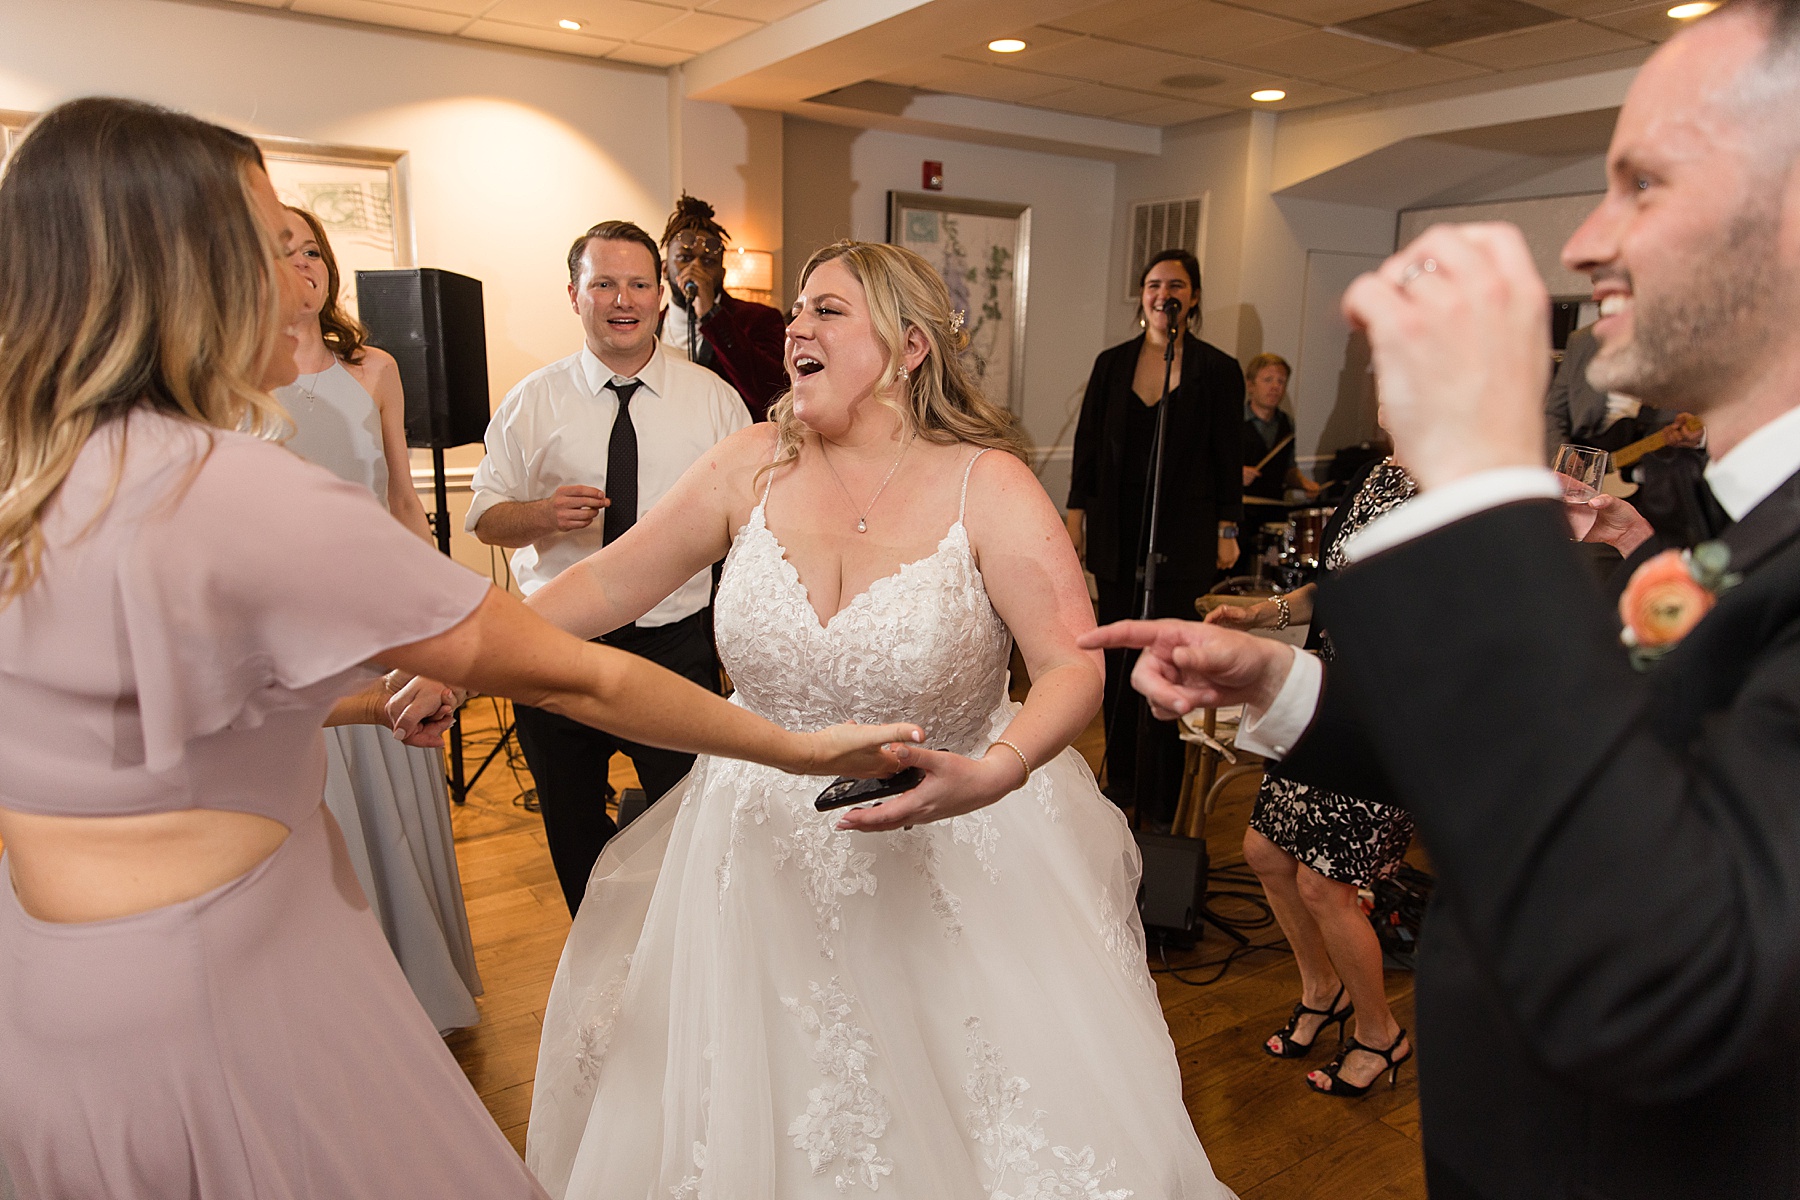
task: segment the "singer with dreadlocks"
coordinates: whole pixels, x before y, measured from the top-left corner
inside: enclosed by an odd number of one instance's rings
[[[731,236],[715,219],[715,210],[704,201],[683,193],[668,221],[662,239],[670,301],[663,318],[660,337],[666,346],[717,373],[736,389],[755,420],[763,421],[772,402],[786,389],[788,381],[783,361],[786,322],[777,308],[732,296],[725,289],[724,253]]]

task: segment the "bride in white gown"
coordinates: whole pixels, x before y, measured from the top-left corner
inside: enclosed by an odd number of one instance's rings
[[[930,746],[899,751],[927,774],[919,788],[874,808],[819,814],[812,803],[827,781],[703,755],[684,785],[612,841],[597,865],[552,986],[538,1065],[526,1160],[552,1194],[585,1200],[793,1200],[868,1191],[923,1200],[1077,1197],[1105,1200],[1224,1197],[1185,1111],[1176,1059],[1148,972],[1134,901],[1140,867],[1132,838],[1070,742],[1099,706],[1101,663],[1074,642],[1094,622],[1079,568],[1055,508],[1013,449],[1009,420],[976,393],[956,355],[965,346],[944,287],[922,258],[892,246],[840,242],[809,262],[786,350],[794,388],[772,417],[724,442],[623,538],[532,597],[538,612],[585,638],[630,620],[729,547],[715,610],[718,648],[741,705],[794,729],[845,721],[916,721]],[[1023,708],[1007,700],[1007,666],[1015,635],[1035,686]]]

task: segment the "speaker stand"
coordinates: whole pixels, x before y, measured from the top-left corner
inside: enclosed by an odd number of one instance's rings
[[[433,446],[432,451],[435,509],[430,520],[438,548],[446,557],[451,555],[447,481],[444,452],[441,447]],[[465,805],[469,785],[465,783],[461,726],[459,718],[451,724],[449,732],[450,796],[455,805]]]

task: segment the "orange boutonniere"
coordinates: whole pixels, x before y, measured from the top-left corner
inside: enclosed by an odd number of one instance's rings
[[[1718,596],[1741,580],[1741,576],[1728,574],[1730,548],[1715,540],[1686,551],[1668,550],[1646,561],[1634,572],[1620,598],[1621,642],[1630,649],[1633,664],[1642,670],[1675,647],[1716,604]]]

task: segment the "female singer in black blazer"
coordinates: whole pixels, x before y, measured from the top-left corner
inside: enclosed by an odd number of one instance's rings
[[[1099,618],[1102,623],[1139,615],[1150,452],[1164,376],[1164,359],[1171,329],[1179,330],[1174,367],[1179,382],[1170,399],[1158,535],[1158,578],[1151,616],[1194,618],[1194,601],[1237,559],[1236,526],[1241,514],[1241,425],[1246,385],[1237,360],[1187,331],[1199,309],[1201,288],[1198,262],[1184,250],[1164,250],[1151,259],[1140,276],[1140,336],[1100,353],[1091,372],[1076,431],[1067,520],[1071,539],[1099,584]],[[1184,759],[1174,726],[1138,719],[1141,706],[1127,684],[1133,654],[1108,652],[1105,694],[1107,730],[1107,794],[1121,807],[1138,807],[1140,824],[1163,827],[1172,819]],[[1181,306],[1173,317],[1162,307],[1171,299]]]

